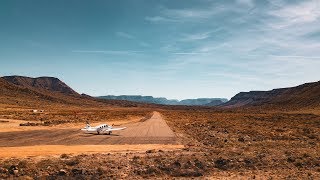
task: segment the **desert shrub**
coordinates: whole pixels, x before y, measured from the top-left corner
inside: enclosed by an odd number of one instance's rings
[[[229,167],[230,160],[221,158],[220,158],[214,161],[214,163],[216,168],[224,170],[227,170]]]
[[[180,171],[178,172],[180,173],[174,174],[173,175],[173,176],[188,177],[198,177],[203,176],[202,172],[198,171],[200,170],[194,169],[184,169]]]
[[[100,167],[98,167],[96,171],[98,175],[103,175],[106,171],[104,168]]]
[[[74,166],[79,164],[80,162],[81,161],[77,158],[73,158],[73,159],[66,161],[65,164],[69,166]]]
[[[302,162],[300,161],[299,161],[294,164],[294,165],[299,168],[302,168],[303,166]]]
[[[50,166],[51,168],[54,164],[55,166],[55,162],[50,159],[46,159],[39,161],[36,165],[37,167],[41,169],[45,169],[49,167]]]
[[[287,162],[291,163],[295,162],[295,158],[291,157],[288,157],[287,160]]]
[[[21,168],[26,168],[28,166],[28,162],[25,160],[21,160],[20,162],[19,160],[18,167]]]
[[[69,158],[69,155],[67,154],[62,154],[61,153],[60,158],[66,159]]]
[[[252,159],[246,158],[244,161],[246,167],[254,167],[255,161]]]

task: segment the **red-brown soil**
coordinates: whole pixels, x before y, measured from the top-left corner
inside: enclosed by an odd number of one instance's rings
[[[26,152],[32,152],[32,147],[39,148],[34,157],[13,156],[10,153],[0,158],[0,178],[70,179],[106,179],[133,178],[140,179],[147,178],[151,179],[160,178],[206,178],[221,179],[225,178],[242,179],[320,179],[320,107],[318,103],[319,92],[313,84],[286,90],[278,96],[278,101],[274,99],[268,103],[235,109],[179,106],[158,106],[132,103],[124,101],[100,101],[90,97],[74,96],[66,95],[59,92],[44,91],[40,92],[18,86],[0,78],[0,116],[1,120],[0,127],[8,127],[7,131],[2,129],[0,133],[2,148],[7,148],[6,152],[16,148],[18,154],[24,147]],[[112,136],[101,136],[82,134],[78,130],[87,119],[94,125],[103,122],[116,123],[119,127],[127,123],[129,131],[122,131]],[[44,126],[30,127],[12,127],[4,124],[12,122],[6,119],[11,119],[41,123]],[[160,114],[165,121],[149,121],[150,114],[154,111],[159,111],[156,119],[160,119]],[[66,148],[70,143],[69,150],[57,157],[53,151],[56,147],[58,154]],[[183,144],[184,148],[172,141],[173,133],[178,142]],[[33,113],[31,109],[44,109],[44,113]],[[98,148],[111,148],[110,144],[115,148],[109,151],[104,150]],[[53,148],[47,154],[43,153],[50,147]],[[165,144],[144,144],[144,142],[151,143],[156,143],[160,142]],[[165,133],[157,134],[158,130]],[[164,141],[160,138],[170,138]],[[127,148],[123,147],[130,142]]]
[[[53,128],[49,127],[37,130],[27,130],[27,128],[23,131],[12,131],[0,132],[0,152],[2,147],[13,147],[28,146],[51,145],[66,145],[70,146],[75,145],[103,145],[126,144],[178,144],[177,139],[175,135],[166,123],[158,112],[154,112],[153,116],[149,119],[145,120],[141,122],[130,123],[120,124],[128,128],[121,131],[115,131],[110,135],[106,135],[86,134],[79,130],[86,124],[78,125],[73,127],[69,126],[64,127],[63,125],[58,128]]]

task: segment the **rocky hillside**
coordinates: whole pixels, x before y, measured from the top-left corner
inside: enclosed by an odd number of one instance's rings
[[[73,95],[77,96],[80,95],[63,82],[57,78],[53,77],[41,77],[35,78],[19,76],[5,76],[2,78],[8,82],[9,82],[24,88],[32,89],[38,91],[42,91],[44,90],[53,92],[57,92],[68,95]]]
[[[124,100],[136,102],[140,102],[156,104],[169,105],[178,105],[197,106],[215,106],[223,103],[227,101],[227,99],[221,98],[205,98],[191,99],[187,99],[179,101],[180,100],[174,100],[163,98],[164,97],[157,98],[150,96],[130,95],[125,95],[117,96],[110,95],[106,96],[101,96],[97,98],[105,99],[120,100]]]
[[[292,108],[315,107],[320,107],[320,81],[316,82],[303,84],[295,87],[288,88],[274,89],[270,91],[259,91],[241,92],[234,96],[231,100],[221,106],[228,107],[233,107],[254,106],[258,106],[260,105],[274,107],[287,107]]]
[[[32,78],[20,76],[7,76],[5,77],[0,77],[0,105],[6,105],[22,107],[42,108],[46,106],[57,105],[61,107],[65,105],[72,106],[84,106],[93,107],[110,106],[131,107],[144,106],[144,104],[132,102],[115,100],[105,100],[99,99],[86,95],[81,95],[76,92],[71,88],[63,82],[56,78],[52,77],[48,77]]]
[[[43,103],[44,102],[52,101],[55,99],[54,98],[44,94],[38,92],[31,89],[22,87],[14,84],[7,81],[3,78],[0,78],[0,104],[15,105],[23,105],[21,106],[28,104],[36,104],[37,99],[41,99]]]

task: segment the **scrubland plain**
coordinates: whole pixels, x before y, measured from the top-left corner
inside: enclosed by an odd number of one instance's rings
[[[138,178],[169,177],[190,177],[239,178],[243,177],[250,178],[281,178],[298,179],[303,178],[316,179],[320,177],[320,148],[319,143],[320,133],[320,117],[317,113],[275,112],[266,112],[250,110],[223,110],[215,108],[179,108],[175,110],[156,108],[163,118],[174,132],[180,145],[174,145],[146,144],[142,145],[138,144],[133,145],[117,144],[101,146],[80,145],[68,147],[74,150],[68,153],[62,153],[63,148],[57,144],[57,150],[46,153],[34,150],[35,154],[21,157],[17,154],[6,157],[1,157],[1,178],[16,177],[30,177],[34,178],[41,177],[62,178],[66,176],[77,178],[119,178],[134,177]],[[42,114],[34,114],[28,110],[17,110],[1,111],[1,118],[20,119],[24,121],[32,120],[38,122],[42,121],[43,125],[33,127],[29,126],[23,127],[25,132],[41,129],[49,132],[53,129],[58,129],[80,127],[82,123],[90,119],[92,123],[105,122],[115,123],[119,125],[143,121],[149,118],[154,109],[117,108],[113,109],[73,109],[46,111]],[[19,128],[18,124],[14,127],[10,127],[6,130]],[[0,125],[4,126],[9,122],[4,122]],[[67,144],[60,143],[64,148]],[[19,148],[16,144],[13,148]],[[11,137],[14,139],[14,132]]]
[[[19,77],[20,84],[13,84],[0,79],[0,178],[29,179],[107,179],[132,178],[136,179],[173,178],[254,179],[320,179],[320,111],[317,91],[319,82],[298,87],[278,94],[279,98],[266,96],[271,93],[264,93],[263,97],[240,96],[232,101],[232,105],[248,102],[256,104],[240,107],[228,107],[168,106],[138,103],[125,101],[101,100],[85,95],[80,95],[70,90],[65,84],[60,88],[53,88],[66,90],[74,94],[70,95],[63,92],[47,91],[48,81],[38,81],[38,86],[20,85],[31,80]],[[93,125],[105,123],[129,127],[125,130],[108,135],[93,135],[83,134],[80,130],[88,120]],[[285,97],[288,91],[293,91],[300,96],[293,95],[289,99]],[[260,99],[256,103],[251,100],[255,98]],[[300,89],[309,93],[299,93]],[[32,112],[36,109],[44,111]]]

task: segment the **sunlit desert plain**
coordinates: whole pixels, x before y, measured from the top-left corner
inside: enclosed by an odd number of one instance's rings
[[[8,178],[35,179],[39,178],[58,179],[73,178],[77,179],[138,178],[205,178],[222,179],[226,178],[237,179],[241,178],[250,179],[320,179],[320,147],[319,143],[320,133],[320,115],[319,106],[315,105],[302,107],[270,102],[260,105],[203,107],[199,106],[170,106],[119,101],[99,100],[85,95],[69,94],[32,87],[26,87],[2,81],[0,115],[0,178]],[[116,127],[127,127],[127,129],[107,135],[86,134],[80,131],[85,125],[88,120],[94,126],[105,122]]]

